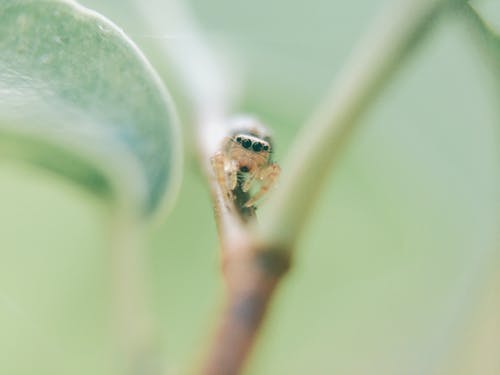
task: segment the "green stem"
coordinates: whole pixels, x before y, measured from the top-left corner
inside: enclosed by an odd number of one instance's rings
[[[330,169],[343,145],[350,137],[360,118],[367,110],[376,97],[394,76],[404,60],[419,44],[431,28],[432,21],[450,5],[460,3],[464,0],[408,0],[393,2],[360,44],[326,97],[297,137],[284,166],[280,185],[262,211],[261,222],[257,229],[260,241],[264,244],[273,244],[276,248],[291,249],[307,220],[311,210]]]
[[[111,259],[113,271],[114,323],[118,340],[118,354],[120,361],[121,373],[128,375],[136,375],[143,374],[154,375],[162,373],[156,339],[154,332],[152,315],[146,285],[144,233],[144,225],[139,218],[129,212],[114,214],[112,245],[112,255]]]

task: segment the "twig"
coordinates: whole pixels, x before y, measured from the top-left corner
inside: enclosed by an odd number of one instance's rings
[[[200,373],[208,375],[224,375],[239,374],[248,358],[265,314],[269,308],[270,302],[278,284],[289,267],[288,252],[276,251],[267,248],[261,249],[248,237],[243,236],[239,238],[234,237],[230,240],[226,240],[222,248],[224,282],[226,289],[226,299],[212,343],[203,362]]]
[[[370,105],[398,70],[402,63],[430,30],[433,22],[442,11],[455,4],[463,3],[465,0],[407,0],[394,1],[383,11],[381,16],[359,45],[341,73],[338,80],[331,86],[330,92],[314,112],[309,122],[302,128],[302,132],[296,137],[297,142],[290,150],[287,162],[283,169],[283,176],[280,186],[269,200],[269,205],[263,208],[259,237],[263,243],[279,244],[284,247],[288,247],[295,242],[308,218],[327,175],[335,161],[340,150],[352,134],[362,115],[369,109]]]
[[[289,268],[290,260],[288,255],[292,252],[268,247],[261,247],[259,243],[255,242],[251,229],[254,222],[253,212],[246,212],[243,218],[236,199],[236,204],[228,203],[214,177],[211,172],[211,188],[221,244],[222,267],[226,292],[225,304],[221,313],[213,341],[208,350],[199,373],[207,375],[224,375],[239,374],[248,358],[265,314],[268,309],[274,292],[280,280]]]
[[[430,22],[451,2],[446,0],[411,0],[403,3],[397,2],[375,26],[368,38],[361,44],[338,82],[333,85],[330,93],[298,137],[299,145],[291,148],[281,184],[281,189],[277,190],[271,198],[262,218],[261,225],[243,227],[242,236],[228,241],[224,229],[220,232],[222,244],[225,280],[228,295],[215,338],[202,373],[209,375],[223,374],[232,375],[239,374],[249,353],[276,286],[289,267],[292,250],[312,208],[314,199],[329,169],[341,147],[351,133],[361,114],[365,112],[374,98],[394,74],[398,67],[428,31]]]
[[[291,149],[280,186],[269,200],[269,206],[265,207],[260,226],[253,220],[243,221],[236,206],[227,203],[210,167],[210,158],[219,146],[219,141],[226,130],[228,108],[209,108],[203,103],[208,88],[202,85],[203,80],[189,82],[188,89],[196,106],[196,134],[198,142],[200,163],[208,179],[212,195],[221,245],[221,254],[226,292],[225,302],[213,340],[201,365],[200,373],[208,375],[236,375],[242,371],[277,286],[290,265],[290,259],[298,236],[303,228],[326,174],[343,144],[352,132],[358,120],[404,60],[428,31],[430,22],[448,5],[463,2],[463,0],[406,0],[394,2],[386,11],[384,16],[360,46],[325,100],[297,138],[300,144]],[[206,51],[200,34],[189,33],[201,39],[191,45],[187,56],[176,56],[176,62],[183,68],[178,70],[189,78],[185,68],[193,56],[199,56],[195,61],[204,61],[204,69],[215,66],[212,53],[200,58]],[[218,69],[204,70],[217,89],[226,80]],[[212,103],[228,103],[227,98],[212,98]]]

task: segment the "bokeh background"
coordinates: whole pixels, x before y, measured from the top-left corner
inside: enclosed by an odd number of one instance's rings
[[[402,67],[364,119],[333,171],[299,245],[294,266],[279,292],[248,369],[247,374],[496,374],[500,372],[500,271],[500,196],[500,134],[499,89],[470,32],[459,16],[451,14],[435,25],[431,35]],[[55,175],[9,160],[0,159],[0,374],[116,374],[110,272],[110,213],[106,203]],[[189,4],[209,38],[228,47],[246,75],[240,111],[254,113],[271,126],[275,135],[278,161],[285,156],[293,139],[385,2],[364,0],[342,1],[312,0],[308,2],[192,0]],[[183,184],[173,211],[150,231],[144,252],[147,262],[152,310],[156,318],[161,354],[172,373],[190,367],[206,344],[222,295],[218,262],[216,232],[207,187],[197,171],[187,139]],[[82,1],[118,23],[157,65],[155,42],[183,43],[183,38],[153,35],[121,11],[119,1]],[[500,9],[494,1],[476,2],[491,25],[500,25]]]

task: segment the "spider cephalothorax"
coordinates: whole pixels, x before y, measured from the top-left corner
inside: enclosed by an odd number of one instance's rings
[[[280,169],[278,165],[272,161],[272,141],[265,128],[261,124],[254,121],[246,124],[251,126],[244,126],[236,127],[231,136],[225,138],[222,143],[220,150],[213,156],[212,161],[215,171],[218,183],[229,198],[234,199],[234,194],[237,189],[249,194],[249,198],[244,204],[245,207],[251,207],[268,191],[273,184],[280,173]],[[257,186],[257,190],[252,195],[253,185]]]

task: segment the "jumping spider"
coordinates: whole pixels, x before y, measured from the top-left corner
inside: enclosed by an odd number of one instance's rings
[[[280,167],[272,161],[272,142],[266,128],[256,121],[248,119],[243,121],[236,122],[234,129],[229,136],[224,139],[220,149],[212,158],[212,163],[218,183],[226,197],[231,201],[235,199],[239,192],[243,193],[246,201],[240,202],[243,207],[253,207],[256,203],[273,185],[280,173]]]

